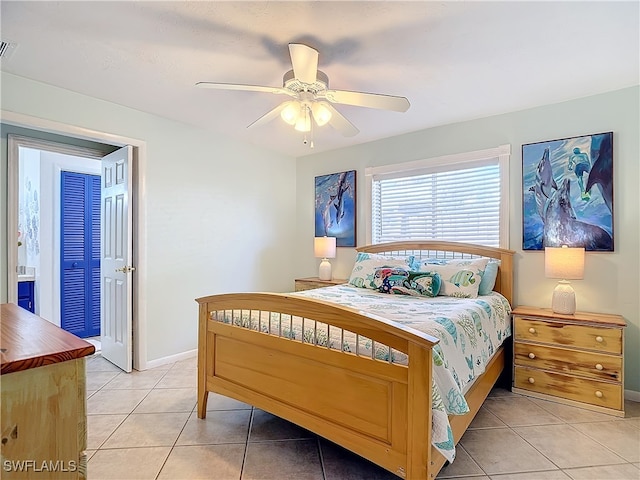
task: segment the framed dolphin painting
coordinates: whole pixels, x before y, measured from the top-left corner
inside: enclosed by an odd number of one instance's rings
[[[336,246],[341,247],[356,247],[356,170],[315,177],[315,237],[330,236],[336,237]]]
[[[607,132],[522,145],[523,177],[523,250],[542,250],[546,246],[561,246],[584,247],[586,251],[614,251],[613,214],[613,132]]]

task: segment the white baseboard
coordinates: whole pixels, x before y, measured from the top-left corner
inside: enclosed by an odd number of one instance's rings
[[[640,402],[640,392],[631,390],[625,390],[624,395],[625,399],[630,400],[636,402]]]
[[[172,363],[183,360],[189,359],[197,356],[197,349],[193,349],[188,351],[153,360],[146,362],[146,369],[149,369]]]

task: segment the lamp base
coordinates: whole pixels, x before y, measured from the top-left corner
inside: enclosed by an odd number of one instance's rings
[[[325,258],[323,258],[320,264],[319,269],[319,278],[322,280],[331,280],[332,278],[332,271],[330,262]]]
[[[553,292],[552,301],[552,308],[553,312],[563,314],[571,315],[575,313],[576,309],[576,305],[575,292],[568,281],[563,280],[558,283]]]

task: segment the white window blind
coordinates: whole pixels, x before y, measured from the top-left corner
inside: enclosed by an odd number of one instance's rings
[[[371,168],[371,242],[376,243],[410,239],[430,239],[465,242],[497,247],[501,245],[501,232],[507,231],[500,221],[506,222],[502,199],[506,197],[499,155],[470,161],[467,154],[464,161],[443,163],[417,167],[415,162],[408,165],[406,170],[401,167],[377,173]]]

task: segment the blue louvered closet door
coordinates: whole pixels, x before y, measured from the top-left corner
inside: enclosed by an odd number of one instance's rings
[[[61,327],[66,330],[82,338],[100,335],[100,209],[101,187],[100,176],[62,171],[61,176]]]

